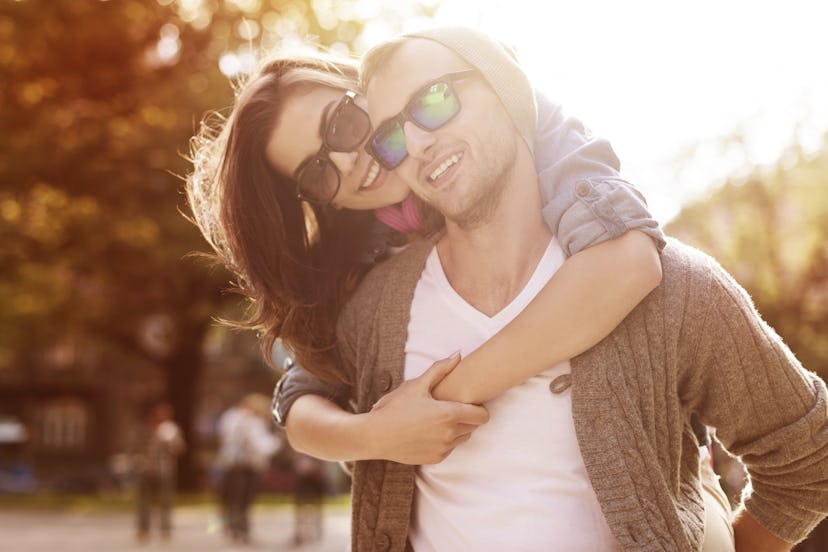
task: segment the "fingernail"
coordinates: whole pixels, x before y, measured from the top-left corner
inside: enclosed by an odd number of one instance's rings
[[[452,359],[456,358],[460,356],[462,351],[460,350],[458,350],[454,352],[447,358]]]

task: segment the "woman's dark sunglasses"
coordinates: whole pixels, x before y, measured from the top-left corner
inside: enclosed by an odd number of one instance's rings
[[[451,83],[476,75],[476,70],[471,69],[445,74],[413,94],[412,99],[399,114],[383,122],[372,135],[366,147],[369,154],[388,170],[394,170],[408,155],[404,132],[404,123],[409,120],[424,130],[432,131],[442,127],[459,113],[461,106],[459,98]]]
[[[364,141],[371,129],[369,116],[365,111],[354,103],[356,95],[353,91],[347,91],[334,110],[328,121],[324,131],[322,145],[317,153],[303,162],[298,168],[294,175],[297,184],[296,193],[298,198],[311,202],[326,204],[331,202],[338,192],[340,185],[340,172],[329,157],[329,152],[351,152],[356,150]]]

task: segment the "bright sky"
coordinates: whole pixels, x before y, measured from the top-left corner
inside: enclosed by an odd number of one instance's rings
[[[828,4],[822,0],[791,0],[771,2],[762,0],[696,0],[688,3],[671,0],[546,0],[443,0],[435,21],[479,26],[515,46],[533,82],[599,135],[609,138],[622,161],[622,174],[644,192],[656,217],[665,223],[678,212],[682,204],[696,198],[748,163],[772,164],[797,135],[807,150],[815,149],[828,128]],[[747,155],[721,155],[716,148],[717,140],[738,131],[744,132]],[[701,146],[686,166],[675,161],[692,146]],[[412,21],[411,28],[422,27],[422,21]]]

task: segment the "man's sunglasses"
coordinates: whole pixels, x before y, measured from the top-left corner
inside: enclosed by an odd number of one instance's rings
[[[338,192],[340,185],[340,172],[329,157],[329,152],[354,152],[367,136],[371,128],[369,115],[354,102],[356,95],[353,91],[347,91],[334,110],[328,121],[324,131],[322,145],[317,153],[303,162],[298,168],[294,175],[297,184],[296,195],[300,199],[316,203],[326,204],[331,202]]]
[[[442,127],[459,113],[461,106],[459,98],[452,85],[456,81],[468,78],[476,74],[476,70],[470,69],[445,74],[413,94],[411,100],[399,114],[383,122],[371,136],[366,148],[369,154],[388,170],[394,170],[408,155],[404,131],[404,123],[409,120],[424,130],[432,131]]]

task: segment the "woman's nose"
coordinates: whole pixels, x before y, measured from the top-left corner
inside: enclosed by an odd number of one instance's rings
[[[430,148],[435,142],[435,138],[432,132],[422,129],[412,122],[408,120],[403,126],[408,154],[416,158],[423,160],[430,160],[429,152]]]
[[[330,159],[342,174],[349,174],[355,167],[358,159],[359,153],[358,151],[354,151],[350,152],[331,152],[328,154]]]

